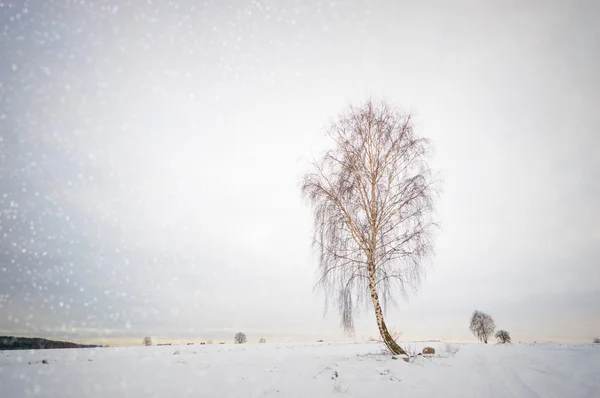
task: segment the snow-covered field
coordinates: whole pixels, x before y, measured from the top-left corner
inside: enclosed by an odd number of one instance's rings
[[[476,344],[453,344],[459,351],[453,355],[444,351],[445,343],[404,343],[409,347],[420,349],[427,345],[436,349],[436,355],[431,358],[418,357],[412,364],[380,353],[381,345],[373,343],[312,343],[308,344],[213,345],[18,351],[0,351],[0,398],[16,398],[33,396],[52,397],[285,397],[313,398],[334,396],[363,397],[543,397],[600,397],[600,344],[514,344],[505,346]]]

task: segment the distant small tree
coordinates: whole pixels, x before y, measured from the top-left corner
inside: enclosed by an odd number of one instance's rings
[[[260,344],[263,344],[267,342],[265,338],[261,338],[259,341]]]
[[[508,331],[503,330],[498,330],[495,335],[495,336],[500,344],[511,343],[511,338]]]
[[[593,342],[596,343],[600,343],[600,338],[596,337],[598,338],[594,338]]]
[[[487,314],[477,310],[473,313],[470,325],[470,329],[475,336],[481,341],[487,344],[489,338],[493,333],[495,329],[495,324],[493,318]]]
[[[237,344],[243,344],[247,342],[247,339],[245,334],[241,332],[238,332],[234,337],[234,342]]]
[[[144,337],[143,341],[143,345],[146,346],[150,346],[152,345],[152,341],[150,337]]]

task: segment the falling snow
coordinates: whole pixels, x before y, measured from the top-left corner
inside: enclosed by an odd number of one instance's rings
[[[421,127],[440,144],[440,169],[448,172],[449,196],[441,208],[449,232],[441,236],[439,264],[423,299],[392,315],[407,332],[439,339],[437,327],[450,316],[454,326],[472,310],[474,298],[496,291],[498,299],[486,301],[519,328],[551,306],[550,321],[597,312],[598,206],[598,138],[597,30],[592,29],[593,7],[525,5],[514,12],[508,7],[471,7],[463,16],[455,6],[356,1],[103,1],[0,1],[0,332],[72,340],[122,341],[137,345],[146,334],[225,339],[242,326],[258,334],[267,329],[282,339],[344,338],[333,321],[322,317],[322,298],[313,292],[315,262],[309,251],[310,223],[296,188],[303,165],[322,145],[322,126],[346,104],[372,96],[390,97],[422,113]],[[21,396],[24,379],[28,395],[42,394],[54,380],[52,370],[36,384],[33,365],[22,371],[21,357],[41,360],[39,354],[9,354],[7,374],[0,365],[0,396]],[[558,335],[545,323],[547,335],[590,339],[575,322],[560,322],[566,331]],[[503,371],[501,380],[520,386],[515,395],[528,393],[515,372]],[[572,373],[561,368],[538,377],[553,382]],[[367,315],[356,339],[366,339],[374,330]],[[56,367],[74,372],[78,352]],[[448,299],[447,285],[472,287]],[[440,331],[466,339],[462,325]],[[99,369],[109,370],[117,355],[107,354]],[[357,353],[347,346],[334,361]],[[96,379],[76,391],[96,390]],[[508,269],[522,276],[511,279],[498,269]],[[124,360],[140,364],[138,352]],[[463,363],[471,373],[485,368]],[[114,372],[109,381],[127,383]],[[165,365],[154,356],[149,359],[158,368]],[[540,282],[533,295],[528,281]],[[426,315],[445,307],[441,316]],[[295,365],[281,366],[294,375]],[[484,262],[488,271],[474,272]],[[316,370],[319,357],[309,360]]]

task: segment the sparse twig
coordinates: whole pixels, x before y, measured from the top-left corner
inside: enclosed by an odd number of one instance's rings
[[[448,356],[453,356],[459,351],[459,347],[453,345],[449,342],[445,342],[443,346],[442,347],[438,347],[441,353]]]
[[[338,373],[337,371],[334,372],[333,381],[333,389],[334,393],[346,393],[349,391],[349,387],[344,388]]]
[[[315,378],[319,378],[317,377],[322,375],[321,374],[327,370],[331,370],[331,367],[326,367],[320,371],[314,376],[312,377]]]
[[[408,357],[410,363],[413,363],[420,354],[421,353],[418,353],[415,345],[411,344],[408,345],[404,347]]]

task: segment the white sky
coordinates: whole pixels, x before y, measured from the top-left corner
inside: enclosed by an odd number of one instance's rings
[[[434,140],[436,151],[432,166],[442,174],[444,191],[438,203],[441,225],[436,250],[420,292],[388,311],[387,322],[408,339],[472,339],[467,321],[475,308],[494,315],[498,327],[510,330],[514,340],[589,340],[600,332],[600,272],[600,111],[600,6],[593,1],[567,2],[468,1],[456,2],[352,1],[159,2],[128,1],[93,3],[7,1],[0,9],[0,332],[77,339],[140,340],[145,334],[160,339],[232,339],[235,331],[245,331],[251,340],[343,339],[334,311],[323,317],[323,295],[312,290],[318,267],[310,249],[311,217],[309,208],[302,203],[298,183],[311,158],[327,147],[323,127],[349,104],[380,98],[415,114],[417,132]],[[373,313],[366,311],[357,323],[356,339],[377,335]]]

